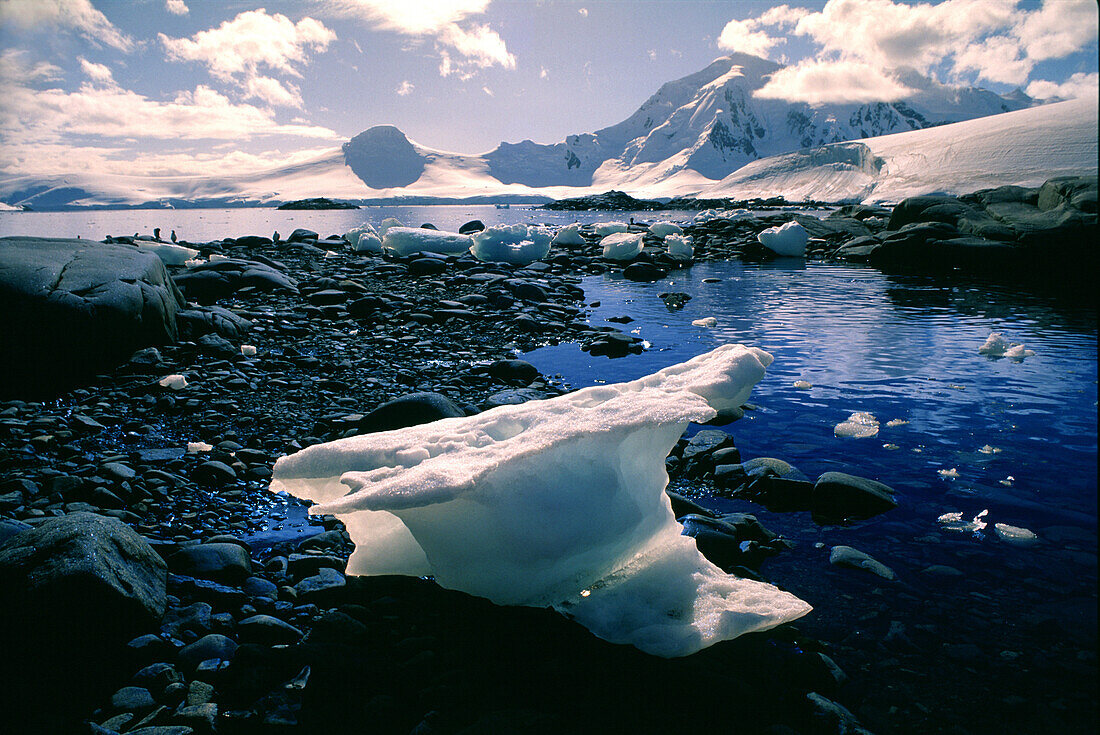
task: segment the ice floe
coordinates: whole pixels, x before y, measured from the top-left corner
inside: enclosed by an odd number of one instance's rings
[[[615,221],[613,222],[605,222],[594,224],[594,230],[595,234],[602,237],[617,233],[626,233],[629,229],[629,225],[622,222]]]
[[[634,234],[623,232],[619,232],[604,236],[600,242],[603,257],[611,260],[624,261],[633,259],[641,252],[643,245],[643,237],[641,233]]]
[[[690,258],[694,257],[694,250],[692,237],[673,234],[665,236],[664,241],[669,255],[676,257]]]
[[[1003,357],[1019,361],[1027,357],[1034,356],[1035,352],[1027,349],[1023,344],[1011,342],[1000,332],[991,332],[988,338],[978,350],[978,352],[991,358],[998,358]]]
[[[671,234],[683,235],[683,230],[679,225],[669,222],[655,222],[649,226],[648,230],[652,234],[658,237],[664,238]]]
[[[580,223],[573,223],[560,228],[552,240],[553,244],[566,245],[585,245],[586,241],[580,232]]]
[[[714,317],[704,317],[702,318],[696,319],[691,322],[692,326],[706,328],[712,328],[717,326],[717,319]]]
[[[383,248],[403,256],[426,252],[441,254],[458,254],[466,252],[472,247],[473,241],[468,235],[431,229],[393,226],[387,229],[382,240]]]
[[[808,240],[808,233],[797,221],[792,221],[780,226],[768,228],[759,233],[757,238],[762,245],[780,256],[793,257],[804,257]]]
[[[369,224],[365,224],[347,231],[344,236],[353,251],[360,252],[369,252],[382,253],[382,240],[375,228]]]
[[[764,583],[728,575],[704,558],[676,521],[665,489],[664,459],[690,421],[701,422],[742,404],[773,358],[767,352],[740,345],[724,345],[711,352],[628,383],[592,387],[554,398],[498,407],[477,415],[317,444],[276,461],[271,488],[319,503],[310,512],[339,516],[357,546],[346,568],[349,574],[433,575],[440,585],[488,598],[499,604],[552,606],[608,641],[630,644],[657,656],[681,656],[747,632],[767,629],[804,615],[812,608],[795,596]]]
[[[834,435],[843,438],[868,438],[876,436],[879,431],[879,424],[876,418],[869,412],[859,411],[853,413],[843,422],[837,424],[834,428]]]
[[[516,224],[491,226],[473,235],[473,244],[469,251],[478,259],[487,262],[502,262],[514,265],[526,265],[539,260],[546,256],[550,247],[550,236],[543,228]]]

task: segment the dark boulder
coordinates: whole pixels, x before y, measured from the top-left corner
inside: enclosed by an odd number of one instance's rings
[[[223,307],[212,306],[181,310],[177,312],[177,323],[179,327],[179,335],[181,339],[194,339],[206,334],[214,333],[230,340],[238,340],[252,328],[252,323],[248,320]]]
[[[623,272],[623,276],[628,280],[639,282],[653,282],[665,277],[669,272],[651,263],[643,262],[636,262],[627,266]]]
[[[141,347],[174,342],[177,338],[176,314],[185,304],[159,257],[130,246],[85,241],[20,237],[0,237],[0,354],[20,358],[0,360],[0,393],[10,395],[29,393],[52,393],[83,377],[119,363]]]
[[[120,521],[89,513],[75,513],[46,522],[11,538],[0,547],[0,585],[5,603],[0,607],[0,644],[5,652],[0,665],[0,712],[17,712],[28,720],[19,732],[74,732],[70,719],[86,715],[95,699],[108,695],[126,657],[118,655],[123,644],[141,633],[154,631],[166,608],[166,570],[164,562],[143,538]]]
[[[489,375],[495,378],[506,381],[517,381],[525,384],[529,383],[540,375],[538,369],[530,363],[522,360],[513,359],[495,361],[488,366]]]
[[[405,395],[380,405],[364,417],[359,423],[359,432],[366,433],[392,430],[431,422],[445,418],[464,417],[465,413],[458,405],[445,396],[437,393],[422,392]]]
[[[273,267],[258,261],[232,258],[222,260],[212,261],[192,266],[185,271],[174,276],[175,283],[188,297],[203,303],[208,304],[231,295],[246,286],[260,291],[283,290],[293,292],[298,292],[296,281]]]
[[[826,472],[819,477],[813,488],[811,508],[814,515],[827,519],[863,519],[897,508],[893,490],[884,484],[873,480],[839,472]]]
[[[457,230],[461,234],[469,234],[482,231],[486,229],[485,225],[479,218],[465,223]]]

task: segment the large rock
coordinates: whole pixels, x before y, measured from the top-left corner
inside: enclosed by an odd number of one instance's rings
[[[437,393],[422,392],[405,395],[380,405],[364,417],[359,424],[359,430],[364,433],[392,430],[435,421],[439,419],[461,417],[467,415],[458,405],[445,396]]]
[[[140,348],[177,340],[176,311],[186,305],[159,257],[129,245],[100,243],[85,240],[8,237],[0,239],[0,355],[0,393],[15,395],[23,393],[51,393],[90,373],[113,366]]]
[[[87,715],[93,702],[117,687],[125,657],[120,655],[126,642],[141,633],[154,631],[166,608],[166,570],[164,562],[141,536],[116,519],[88,513],[75,513],[46,522],[11,538],[0,547],[0,645],[5,654],[0,659],[0,680],[7,682],[0,690],[0,711],[28,717],[20,732],[72,732],[70,719]]]
[[[280,290],[298,292],[296,281],[270,265],[258,261],[233,258],[227,258],[195,265],[175,276],[175,282],[189,298],[208,304],[230,295],[243,288],[248,287],[262,291]]]

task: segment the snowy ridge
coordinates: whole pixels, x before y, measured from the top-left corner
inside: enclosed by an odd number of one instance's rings
[[[72,206],[268,205],[315,196],[354,200],[412,197],[466,198],[511,196],[565,198],[617,189],[643,198],[695,195],[745,197],[782,195],[793,201],[812,199],[828,201],[895,200],[908,193],[965,192],[989,186],[1095,172],[1096,100],[1037,106],[1021,92],[1004,97],[982,89],[950,87],[908,71],[899,78],[914,93],[899,102],[812,106],[753,96],[781,66],[757,57],[739,54],[716,59],[703,70],[665,84],[626,120],[592,133],[572,135],[557,144],[503,143],[485,154],[465,155],[437,150],[412,141],[393,125],[378,125],[308,162],[240,175],[185,177],[76,173],[65,176],[14,176],[0,181],[0,202],[44,209]]]

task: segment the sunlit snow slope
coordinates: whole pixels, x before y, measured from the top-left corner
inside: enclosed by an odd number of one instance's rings
[[[909,196],[937,192],[957,194],[1009,184],[1036,186],[1055,176],[1097,174],[1097,99],[1081,99],[1026,109],[933,128],[818,147],[754,161],[699,192],[704,196],[725,197],[784,196],[793,201],[812,199],[831,201],[895,202]]]

